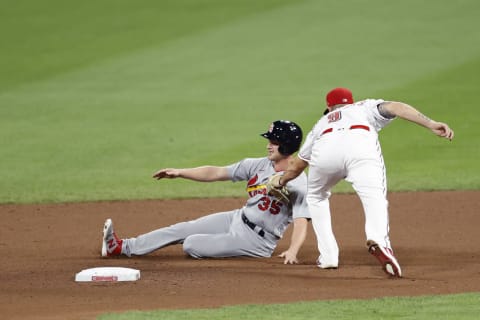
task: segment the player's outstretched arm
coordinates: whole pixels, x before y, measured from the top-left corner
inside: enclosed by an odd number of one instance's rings
[[[183,178],[191,180],[203,182],[224,181],[230,179],[227,167],[209,166],[201,166],[203,167],[189,168],[181,168],[183,169],[169,168],[161,169],[153,174],[153,178],[159,180],[165,178]]]
[[[399,102],[389,101],[391,102],[384,102],[379,105],[379,109],[380,113],[388,115],[396,116],[401,118],[415,123],[431,130],[436,135],[447,139],[451,141],[454,136],[454,132],[447,124],[440,122],[435,121],[429,118],[413,107],[405,103]]]
[[[170,179],[179,177],[179,169],[170,168],[167,168],[159,170],[153,174],[153,178],[157,179],[158,180],[165,178],[170,178]]]
[[[298,253],[306,238],[307,232],[308,220],[305,218],[295,218],[293,224],[293,230],[291,239],[290,246],[286,251],[283,252],[278,256],[284,258],[284,264],[296,264],[299,262],[297,256]]]

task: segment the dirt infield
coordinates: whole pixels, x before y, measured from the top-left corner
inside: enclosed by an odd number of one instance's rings
[[[359,202],[355,195],[336,195],[332,196],[333,223],[341,251],[341,264],[339,270],[320,270],[313,265],[318,255],[314,233],[311,228],[305,245],[299,256],[302,262],[298,265],[283,265],[282,260],[276,256],[268,259],[241,258],[209,260],[196,260],[186,257],[179,246],[173,246],[144,257],[107,259],[100,258],[101,232],[105,218],[112,217],[119,237],[135,236],[161,226],[198,217],[209,213],[237,208],[243,204],[243,199],[176,200],[108,202],[46,205],[0,205],[0,313],[3,319],[92,319],[100,313],[152,309],[199,308],[238,304],[280,303],[304,300],[360,298],[469,292],[480,292],[479,201],[480,191],[462,192],[394,193],[389,195],[390,205],[391,239],[405,277],[401,279],[387,279],[375,259],[364,248],[363,213]],[[82,269],[102,266],[132,267],[141,270],[141,280],[129,283],[75,283],[74,276]],[[277,254],[287,247],[290,235],[290,228],[276,249]]]

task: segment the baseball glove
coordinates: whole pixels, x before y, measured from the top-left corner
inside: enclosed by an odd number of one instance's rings
[[[289,197],[289,193],[288,189],[284,186],[281,186],[279,181],[282,175],[283,174],[273,174],[269,179],[266,186],[267,186],[267,194],[268,194],[275,197],[281,201],[288,205],[290,201]]]

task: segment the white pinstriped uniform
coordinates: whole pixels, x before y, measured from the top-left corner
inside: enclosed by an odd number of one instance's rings
[[[384,101],[368,99],[335,109],[320,119],[308,135],[297,156],[309,163],[309,181],[307,201],[312,220],[312,224],[316,234],[320,253],[319,263],[323,265],[338,265],[339,249],[332,229],[329,202],[332,187],[343,179],[351,183],[362,203],[365,215],[365,231],[367,240],[373,240],[381,246],[390,248],[387,192],[386,173],[381,148],[378,139],[378,132],[394,119],[385,117],[380,114],[377,106]]]

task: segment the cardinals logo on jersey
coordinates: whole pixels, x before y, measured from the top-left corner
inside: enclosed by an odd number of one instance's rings
[[[262,184],[257,184],[258,182],[258,175],[255,175],[255,176],[248,180],[246,190],[250,197],[252,197],[258,194],[266,194],[266,185]]]
[[[281,208],[282,208],[284,204],[276,199],[271,197],[267,193],[267,188],[265,184],[258,184],[258,174],[248,180],[246,189],[249,196],[251,199],[257,195],[263,195],[258,200],[257,208],[262,211],[267,211],[272,214],[275,215],[281,212]]]
[[[247,183],[247,190],[248,188],[249,187],[255,185],[258,179],[258,175],[256,175],[250,179]]]

